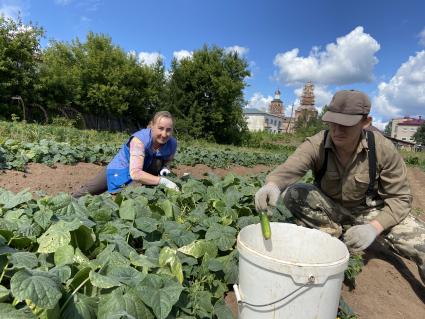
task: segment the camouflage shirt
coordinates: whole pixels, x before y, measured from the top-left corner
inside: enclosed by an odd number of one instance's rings
[[[362,214],[371,207],[366,204],[366,193],[369,183],[368,147],[365,131],[362,134],[362,138],[353,156],[344,169],[336,153],[335,147],[329,133],[324,144],[324,130],[306,140],[290,157],[267,176],[266,181],[276,183],[282,191],[302,178],[310,168],[314,175],[320,170],[324,162],[325,153],[324,148],[329,148],[327,168],[321,180],[320,187],[323,193],[344,207],[355,213]],[[373,197],[379,199],[373,203],[382,202],[378,205],[379,213],[375,219],[386,229],[397,224],[407,216],[410,211],[412,198],[407,178],[406,167],[403,160],[391,142],[380,133],[374,133],[377,163],[376,168],[376,179]]]

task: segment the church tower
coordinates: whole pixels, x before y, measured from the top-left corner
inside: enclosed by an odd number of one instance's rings
[[[306,124],[311,118],[315,118],[318,116],[318,112],[314,105],[315,105],[314,87],[313,83],[310,81],[305,84],[302,92],[300,104],[295,111],[295,120],[303,119]]]
[[[275,92],[275,94],[274,98],[269,105],[269,113],[275,115],[279,116],[283,116],[284,114],[284,107],[283,103],[280,98],[281,94],[280,90],[278,88]]]

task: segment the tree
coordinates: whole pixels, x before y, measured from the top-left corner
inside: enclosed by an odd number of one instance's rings
[[[40,40],[44,33],[43,29],[32,24],[24,25],[20,18],[16,21],[10,18],[6,18],[0,14],[0,103],[1,113],[4,117],[15,111],[13,107],[12,97],[19,96],[24,100],[26,104],[33,102],[37,97],[34,93],[34,89],[38,83],[38,67],[41,56]]]
[[[391,136],[392,130],[392,121],[389,121],[385,127],[384,132],[385,135],[390,136]]]
[[[247,131],[246,122],[243,115],[242,108],[244,104],[243,91],[246,85],[245,78],[251,74],[247,69],[248,65],[245,59],[241,58],[236,52],[227,53],[222,49],[215,46],[209,47],[205,45],[202,49],[195,51],[192,57],[178,61],[174,58],[171,68],[171,76],[168,84],[169,104],[168,108],[175,116],[177,120],[177,129],[191,135],[196,138],[201,137],[208,138],[220,143],[227,143],[240,144]]]
[[[80,112],[105,116],[128,117],[140,126],[146,125],[149,119],[163,104],[161,97],[165,83],[164,69],[162,61],[158,61],[154,66],[147,66],[138,62],[136,56],[127,53],[119,47],[113,44],[109,36],[101,34],[96,34],[89,32],[85,43],[81,42],[78,38],[70,43],[60,42],[54,42],[44,51],[44,59],[40,74],[41,82],[41,95],[45,98],[44,103],[51,108],[56,108],[60,106],[72,106]]]
[[[418,128],[416,132],[413,136],[413,138],[417,144],[425,145],[425,123]]]
[[[313,117],[307,113],[301,115],[298,119],[295,125],[296,134],[304,138],[315,134],[327,128],[327,124],[322,121],[323,116],[328,109],[326,104],[322,109],[318,117]]]

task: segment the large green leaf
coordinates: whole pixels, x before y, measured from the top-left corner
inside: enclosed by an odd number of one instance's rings
[[[235,228],[229,226],[225,226],[218,224],[213,224],[207,231],[206,236],[205,234],[205,239],[210,240],[214,240],[216,243],[219,250],[224,251],[232,250],[236,240],[236,236],[237,232]]]
[[[163,249],[162,247],[159,257],[159,265],[162,267],[169,265],[172,274],[177,278],[180,283],[182,283],[184,278],[183,277],[182,265],[177,255],[177,251],[168,247],[164,247]]]
[[[50,209],[44,208],[37,211],[35,212],[33,217],[35,222],[41,227],[44,229],[45,229],[50,225],[52,216],[53,216],[53,211]]]
[[[66,246],[61,247],[55,251],[54,256],[54,260],[56,265],[59,266],[68,264],[72,264],[74,261],[74,250],[73,246],[69,245],[64,245]]]
[[[142,273],[137,270],[136,269],[129,266],[111,266],[107,268],[106,276],[129,286],[134,287],[138,285],[145,278],[145,274]]]
[[[173,213],[172,206],[171,202],[167,199],[166,200],[162,200],[159,205],[163,211],[166,217],[171,218],[173,217]]]
[[[193,257],[197,258],[201,257],[206,253],[213,257],[217,254],[217,247],[215,243],[211,241],[203,240],[197,240],[188,245],[179,248],[178,251],[179,251],[187,255],[193,256]]]
[[[132,290],[126,290],[122,288],[118,288],[110,293],[102,295],[101,296],[99,301],[97,317],[99,319],[107,319],[134,318],[153,319],[154,317],[150,311],[145,305],[142,301],[138,293],[136,293]]]
[[[19,268],[25,268],[32,269],[37,267],[39,262],[37,257],[35,253],[27,252],[17,252],[12,254],[10,258],[12,263],[13,263],[14,267]]]
[[[133,265],[149,269],[150,268],[154,268],[159,266],[157,259],[152,258],[144,255],[140,255],[136,253],[132,252],[131,252],[129,256],[130,261]]]
[[[140,217],[135,220],[135,224],[137,227],[139,229],[146,233],[150,233],[156,230],[157,230],[159,222],[155,219],[150,217]]]
[[[122,285],[119,281],[113,278],[99,274],[92,270],[89,275],[90,280],[93,286],[100,288],[110,288]]]
[[[50,226],[48,230],[41,236],[36,240],[39,244],[38,252],[45,253],[54,253],[57,249],[70,243],[71,237],[70,231],[74,230],[79,228],[81,224],[77,219],[71,222],[67,222],[62,220]]]
[[[144,280],[139,287],[136,288],[138,294],[141,298],[145,304],[152,308],[154,313],[157,318],[162,319],[166,319],[174,304],[176,304],[183,289],[181,285],[173,279],[169,277],[164,277],[156,275],[149,274]]]
[[[82,251],[86,251],[91,248],[94,244],[96,240],[96,237],[92,229],[84,225],[81,225],[78,229],[74,230],[71,235],[72,235],[76,242],[78,246]]]
[[[30,201],[32,198],[32,194],[26,189],[16,194],[12,192],[2,189],[0,191],[0,206],[3,206],[4,209],[10,209],[15,207],[23,203]]]
[[[34,315],[33,314],[29,308],[26,308],[18,310],[15,308],[10,304],[0,303],[0,319],[36,319],[36,316]]]
[[[89,297],[83,294],[76,293],[71,299],[63,311],[61,319],[96,319],[97,307],[97,298],[93,297]]]
[[[55,276],[46,272],[23,269],[14,274],[11,280],[11,289],[13,296],[19,300],[29,299],[36,305],[42,308],[53,309],[56,305],[62,295],[60,288]]]
[[[5,287],[1,285],[0,286],[0,302],[2,302],[8,299],[9,297],[9,289],[8,289]]]

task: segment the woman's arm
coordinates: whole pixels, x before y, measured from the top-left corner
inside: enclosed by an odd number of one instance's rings
[[[145,155],[145,148],[143,142],[137,138],[133,137],[130,142],[130,160],[129,165],[130,175],[132,180],[141,182],[142,184],[149,185],[159,185],[160,177],[153,175],[143,171],[143,167]]]

